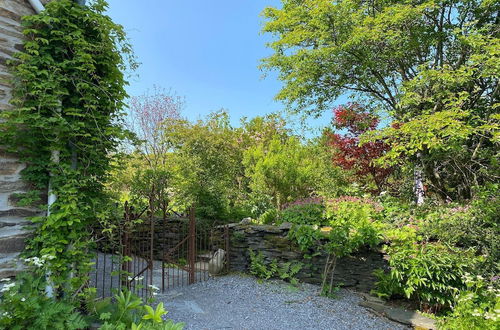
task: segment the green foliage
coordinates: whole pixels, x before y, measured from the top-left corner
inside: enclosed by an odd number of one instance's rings
[[[155,308],[144,304],[142,300],[131,292],[126,290],[120,292],[114,296],[116,303],[112,303],[110,298],[96,302],[92,299],[88,300],[87,310],[91,313],[97,316],[99,321],[104,322],[103,326],[99,329],[107,330],[128,329],[158,329],[181,330],[185,327],[183,323],[175,323],[170,320],[164,321],[163,317],[168,313],[163,307],[163,303],[159,303]]]
[[[487,219],[481,215],[481,211],[471,207],[465,207],[457,206],[453,208],[449,207],[436,208],[433,212],[429,213],[426,217],[420,224],[420,233],[428,240],[438,240],[444,243],[467,248],[474,248],[485,258],[481,267],[483,275],[487,272],[493,275],[499,270],[499,264],[500,256],[498,238],[500,233],[497,220]]]
[[[320,248],[319,247],[318,241],[323,237],[319,231],[317,226],[313,225],[293,225],[289,232],[287,237],[291,240],[297,243],[301,251],[307,251],[316,247]]]
[[[36,219],[40,225],[29,246],[31,255],[58,255],[48,264],[51,282],[57,287],[66,286],[68,291],[77,288],[85,281],[88,268],[89,225],[105,216],[107,204],[103,191],[103,185],[111,168],[111,160],[117,155],[117,148],[122,138],[126,135],[120,125],[126,95],[123,71],[128,63],[134,65],[130,47],[127,42],[123,29],[104,14],[107,6],[105,0],[97,0],[87,7],[81,6],[70,0],[61,0],[48,3],[45,10],[37,15],[28,16],[23,19],[23,32],[27,37],[24,43],[24,50],[16,54],[10,65],[13,78],[13,109],[1,112],[0,139],[9,151],[13,151],[28,165],[22,172],[23,179],[29,182],[38,193],[46,193],[49,182],[51,190],[57,197],[48,217]],[[33,191],[28,197],[32,201]]]
[[[279,212],[275,208],[271,208],[266,211],[258,218],[258,222],[262,224],[273,224],[277,222],[279,216]]]
[[[85,329],[88,325],[84,318],[78,311],[74,302],[67,300],[62,300],[56,301],[55,299],[46,297],[44,290],[45,290],[46,280],[42,277],[35,277],[28,273],[23,273],[17,277],[15,282],[8,282],[4,283],[3,293],[0,302],[0,328],[5,329],[30,329],[34,330],[55,329],[61,330],[72,329]]]
[[[278,205],[319,194],[335,194],[344,187],[341,172],[331,163],[331,153],[320,140],[304,141],[291,135],[285,127],[285,121],[277,115],[242,120],[242,127],[236,128],[231,126],[227,112],[221,111],[210,114],[206,119],[193,122],[177,118],[168,118],[158,124],[154,129],[153,135],[158,137],[148,149],[150,153],[140,148],[131,153],[122,166],[113,173],[113,181],[109,186],[109,190],[122,201],[128,199],[138,206],[148,203],[154,187],[155,202],[161,210],[163,205],[168,205],[167,209],[181,212],[194,203],[197,208],[197,214],[201,217],[214,220],[231,221],[251,216],[257,219],[268,210],[266,222],[272,221],[273,209],[279,209]]]
[[[264,279],[266,280],[271,278],[277,272],[278,266],[276,260],[273,260],[271,263],[267,264],[264,256],[261,252],[255,253],[253,250],[249,249],[250,265],[250,273],[256,277],[260,279]]]
[[[301,268],[302,270],[303,264],[299,262],[288,262],[280,265],[281,266],[277,269],[277,273],[280,279],[290,282],[293,285],[298,285],[298,280],[294,277],[300,272]]]
[[[408,243],[385,247],[389,257],[390,272],[386,274],[380,271],[375,274],[380,278],[375,293],[382,297],[389,298],[395,296],[400,296],[418,301],[422,309],[433,312],[437,312],[449,308],[453,304],[455,295],[466,287],[464,279],[465,274],[474,270],[477,260],[473,251],[454,248],[437,243],[433,244],[429,243],[420,244],[416,243]]]
[[[389,114],[396,122],[391,126],[379,131],[373,131],[365,142],[384,141],[392,148],[381,159],[382,166],[406,163],[423,166],[429,190],[444,199],[470,199],[471,188],[497,179],[498,167],[498,88],[499,65],[498,1],[474,1],[464,0],[436,1],[432,0],[378,1],[282,0],[279,8],[269,7],[262,12],[267,21],[262,29],[274,38],[268,45],[274,53],[262,61],[263,70],[277,70],[284,86],[275,98],[285,101],[294,110],[315,114],[328,108],[339,96],[347,93],[360,103]]]
[[[499,250],[497,238],[500,234],[497,220],[500,213],[498,198],[498,185],[491,184],[476,190],[474,199],[469,203],[428,204],[418,208],[412,208],[406,204],[392,200],[383,202],[383,210],[378,218],[385,223],[386,227],[384,231],[385,240],[394,244],[428,241],[436,241],[453,246],[463,248],[474,248],[477,254],[483,257],[478,269],[480,274],[492,276],[497,275],[499,268]]]
[[[359,199],[344,197],[327,203],[326,207],[315,204],[296,205],[284,211],[290,210],[286,217],[291,221],[296,222],[289,231],[288,238],[297,243],[300,249],[306,252],[311,250],[318,251],[324,251],[332,255],[332,263],[329,268],[332,275],[337,259],[351,254],[365,247],[375,247],[381,242],[383,225],[374,220],[379,215],[373,203]],[[329,225],[321,228],[317,224],[325,224]],[[314,224],[301,224],[309,221]],[[281,215],[284,222],[285,215]]]
[[[250,181],[250,188],[254,191],[271,196],[274,206],[279,209],[286,203],[308,195],[311,187],[314,187],[315,169],[315,163],[308,151],[297,138],[289,138],[284,140],[276,136],[268,145],[264,144],[259,144],[245,151],[243,162],[245,166],[245,172]]]
[[[277,260],[272,260],[271,262],[267,262],[262,252],[255,253],[253,250],[249,249],[250,265],[250,273],[256,277],[260,279],[268,280],[273,277],[277,277],[281,279],[289,282],[293,285],[297,285],[298,281],[295,277],[300,271],[304,265],[299,262],[289,262],[278,264]]]
[[[376,247],[381,241],[381,225],[375,221],[376,213],[377,212],[373,204],[358,200],[344,200],[340,199],[328,204],[325,213],[331,227],[327,236],[328,242],[326,246],[328,251],[335,254],[336,258],[346,256],[364,247]]]
[[[332,298],[336,298],[337,296],[336,294],[338,293],[343,285],[343,283],[340,283],[332,286],[328,285],[324,285],[321,289],[321,291],[320,295],[325,297]]]
[[[280,214],[280,222],[284,223],[284,222],[296,224],[323,225],[327,223],[324,218],[324,214],[325,206],[321,203],[307,203],[305,204],[293,205],[283,210]]]
[[[489,283],[479,276],[475,277],[466,274],[465,278],[466,288],[457,295],[455,303],[450,314],[440,321],[439,329],[457,330],[478,329],[493,330],[498,328],[498,323],[500,319],[500,289],[494,287],[495,283]]]

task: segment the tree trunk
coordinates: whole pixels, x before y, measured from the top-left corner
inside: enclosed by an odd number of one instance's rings
[[[418,206],[421,206],[424,202],[424,195],[423,176],[423,172],[422,168],[420,164],[419,164],[415,166],[414,173],[414,185],[415,201]],[[421,159],[421,155],[420,153],[417,155],[420,162]]]

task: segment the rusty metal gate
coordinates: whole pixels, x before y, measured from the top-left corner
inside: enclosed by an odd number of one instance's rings
[[[93,269],[90,275],[89,286],[96,288],[99,297],[105,297],[112,296],[114,292],[125,287],[140,296],[145,297],[177,287],[184,286],[207,280],[213,276],[222,274],[228,271],[229,267],[228,253],[229,249],[229,226],[216,226],[196,219],[194,207],[190,211],[188,217],[179,217],[158,219],[147,213],[147,209],[137,212],[126,203],[123,220],[112,233],[95,230],[96,251],[94,259]],[[220,250],[227,252],[222,257],[215,252]],[[214,255],[218,256],[215,260]]]

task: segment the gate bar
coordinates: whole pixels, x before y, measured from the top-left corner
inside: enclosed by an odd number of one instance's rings
[[[195,211],[193,206],[190,210],[189,229],[189,283],[194,285],[195,281],[195,274],[196,242],[196,228]]]

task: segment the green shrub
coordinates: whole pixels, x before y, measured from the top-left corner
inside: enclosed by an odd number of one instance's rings
[[[287,281],[294,285],[298,284],[298,280],[294,277],[303,268],[303,264],[299,262],[290,262],[279,264],[276,259],[266,263],[265,258],[262,252],[255,253],[253,250],[249,249],[250,263],[250,273],[260,279],[269,279],[273,277],[278,277],[283,280]]]
[[[294,277],[300,272],[301,268],[302,270],[303,264],[299,262],[288,262],[280,265],[277,270],[278,275],[280,279],[290,282],[293,285],[298,285],[298,280]]]
[[[323,204],[313,203],[308,203],[304,204],[300,204],[291,206],[281,211],[280,218],[280,222],[284,223],[285,222],[296,224],[309,225],[321,225],[325,224],[323,213],[325,208]]]
[[[357,200],[340,200],[327,205],[325,213],[331,228],[327,236],[328,240],[327,247],[330,252],[334,253],[336,257],[342,257],[350,254],[366,246],[373,247],[379,244],[382,239],[381,231],[382,227],[378,222],[374,220],[376,211],[373,205]]]
[[[472,250],[464,250],[443,245],[438,243],[432,244],[407,243],[385,246],[389,257],[390,272],[387,274],[381,271],[375,272],[379,280],[374,291],[379,297],[388,298],[396,296],[406,297],[408,299],[416,300],[420,305],[421,309],[431,312],[438,312],[452,306],[455,295],[466,287],[463,277],[467,273],[472,271],[476,265],[477,259]]]
[[[382,240],[382,225],[378,222],[374,220],[376,211],[373,205],[356,198],[351,199],[347,198],[342,198],[328,203],[325,209],[322,222],[329,225],[321,228],[316,224],[311,225],[303,224],[294,224],[288,234],[289,239],[296,242],[302,251],[306,251],[313,248],[331,253],[335,259],[346,256],[359,250],[364,247],[373,247],[379,244]]]
[[[289,231],[287,237],[292,241],[296,242],[302,251],[307,251],[315,247],[319,248],[319,243],[318,245],[319,240],[323,237],[317,226],[306,225],[302,224],[295,224]]]
[[[258,219],[258,222],[262,224],[272,224],[277,222],[278,218],[278,210],[273,208],[266,210]]]
[[[56,301],[55,299],[47,297],[44,292],[46,280],[41,277],[34,277],[28,273],[23,273],[18,276],[15,282],[5,281],[0,302],[0,329],[7,329],[19,330],[30,329],[35,330],[52,329],[66,330],[77,329],[83,329],[87,327],[87,323],[82,316],[77,310],[74,302],[67,300]]]
[[[500,227],[498,221],[500,214],[500,204],[498,200],[498,185],[491,185],[478,191],[475,198],[470,204],[462,205],[458,204],[428,208],[418,221],[420,232],[427,240],[437,240],[444,243],[464,248],[473,248],[477,250],[477,253],[485,257],[483,262],[479,265],[482,274],[487,274],[492,276],[500,272],[500,267],[499,263],[500,259]]]
[[[89,313],[95,315],[98,321],[105,322],[100,329],[105,330],[128,329],[158,329],[181,330],[185,327],[183,323],[175,323],[170,320],[164,320],[162,317],[168,313],[163,307],[163,303],[159,303],[155,308],[144,304],[141,298],[126,290],[123,290],[114,296],[115,303],[111,303],[111,299],[106,299],[95,302],[95,299],[88,299],[87,309]]]
[[[500,290],[492,285],[496,283],[488,283],[480,276],[474,277],[467,275],[465,277],[466,289],[460,292],[457,297],[451,313],[440,322],[440,329],[447,330],[467,330],[471,329],[494,330],[498,329],[500,317]]]
[[[278,271],[278,266],[276,260],[274,260],[270,263],[268,265],[265,261],[264,255],[260,251],[256,254],[253,250],[249,249],[250,265],[250,273],[256,277],[260,279],[264,279],[266,280],[272,277]]]

